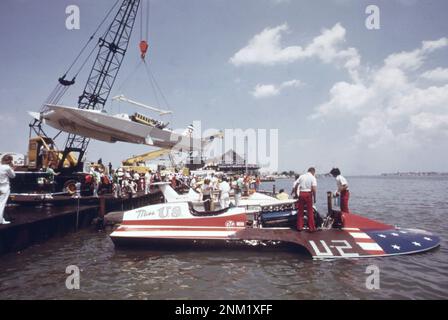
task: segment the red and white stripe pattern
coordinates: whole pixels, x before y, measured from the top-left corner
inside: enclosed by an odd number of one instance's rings
[[[369,235],[362,231],[358,228],[343,228],[344,231],[347,231],[348,234],[353,237],[357,245],[365,252],[369,255],[382,255],[386,253],[383,250]]]
[[[214,217],[195,217],[183,219],[154,219],[132,220],[123,221],[120,227],[111,234],[111,238],[140,238],[145,239],[154,238],[177,239],[231,239],[239,231],[246,228],[246,222],[247,218],[245,214],[223,214],[225,215]]]

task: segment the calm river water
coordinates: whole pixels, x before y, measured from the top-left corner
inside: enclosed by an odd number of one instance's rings
[[[397,257],[330,261],[314,261],[305,255],[290,251],[236,250],[166,251],[116,250],[107,233],[85,230],[33,246],[19,253],[0,256],[0,299],[419,299],[448,298],[448,178],[352,177],[349,180],[351,192],[350,207],[353,212],[375,219],[404,227],[415,227],[435,232],[443,239],[441,247],[428,253]],[[65,286],[66,277],[65,270],[68,265],[77,265],[81,270],[80,290],[67,290]],[[330,178],[319,178],[318,182],[319,194],[318,210],[326,212],[326,191],[335,189],[335,180]],[[380,290],[366,290],[366,267],[374,264],[380,268]],[[283,187],[290,191],[292,180],[277,180],[276,184],[277,190]],[[272,184],[265,183],[263,189],[272,190]]]

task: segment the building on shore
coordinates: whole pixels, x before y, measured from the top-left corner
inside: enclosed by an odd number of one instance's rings
[[[258,175],[260,167],[256,164],[247,163],[246,159],[245,159],[233,150],[229,150],[220,156],[215,158],[206,160],[205,163],[204,169],[209,170],[213,170],[224,173],[229,175],[240,174]]]

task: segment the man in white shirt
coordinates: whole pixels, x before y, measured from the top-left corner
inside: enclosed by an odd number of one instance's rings
[[[149,171],[149,169],[145,174],[144,178],[145,182],[145,194],[149,194],[150,192],[151,185],[151,181],[152,177]]]
[[[224,177],[223,176],[222,181],[219,185],[220,197],[219,199],[221,208],[222,209],[229,207],[230,203],[230,192],[231,188],[228,182],[226,177]]]
[[[94,188],[93,192],[93,196],[96,197],[100,196],[98,194],[98,193],[101,181],[101,176],[98,168],[94,168],[96,169],[91,169],[90,175],[91,173],[92,177],[93,187]]]
[[[315,175],[315,168],[310,167],[307,173],[300,176],[295,183],[297,186],[297,193],[299,199],[297,203],[297,230],[302,231],[304,223],[303,219],[304,215],[304,207],[306,206],[307,209],[308,225],[309,232],[315,232],[316,230],[314,219],[313,202],[316,203],[317,181]]]
[[[6,155],[1,159],[0,172],[0,224],[8,224],[11,222],[4,220],[4,212],[10,193],[10,183],[9,179],[15,178],[15,173],[12,167],[12,163],[13,159],[11,155]]]
[[[334,195],[337,197],[339,196],[340,198],[340,206],[341,212],[349,213],[349,209],[348,205],[350,193],[348,183],[346,179],[341,174],[340,170],[337,168],[333,168],[330,172],[331,175],[336,178],[337,186],[337,190]]]
[[[217,190],[218,188],[219,183],[218,179],[214,174],[214,173],[211,174],[210,183],[213,190]]]
[[[189,185],[191,185],[189,186],[193,189],[196,189],[197,185],[196,187],[197,182],[196,177],[193,175]]]

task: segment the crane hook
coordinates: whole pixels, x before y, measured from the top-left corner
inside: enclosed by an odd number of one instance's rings
[[[147,42],[148,41],[142,40],[139,45],[139,47],[141,52],[141,56],[142,60],[144,60],[149,46]]]

